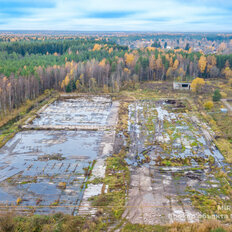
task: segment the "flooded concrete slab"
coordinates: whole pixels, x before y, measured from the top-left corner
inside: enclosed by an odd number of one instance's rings
[[[44,109],[44,111],[40,112],[35,120],[31,123],[36,126],[36,125],[43,126],[47,125],[52,126],[56,126],[63,125],[61,126],[69,125],[67,126],[88,125],[106,125],[112,103],[111,99],[108,97],[100,97],[94,96],[90,97],[86,96],[87,97],[81,97],[73,99],[64,99],[58,100],[53,103]]]
[[[28,130],[17,133],[5,146],[0,149],[0,206],[2,210],[7,208],[6,205],[11,206],[17,206],[16,211],[20,213],[32,213],[45,214],[57,212],[61,212],[71,214],[77,214],[85,189],[85,185],[91,169],[93,175],[92,179],[96,177],[104,177],[105,166],[104,159],[111,154],[114,140],[114,130],[117,120],[117,110],[119,103],[110,101],[112,100],[108,97],[89,96],[72,99],[61,99],[42,109],[38,112],[38,117],[33,121],[31,125],[35,125],[39,130]],[[85,199],[94,192],[96,194],[99,187],[93,185],[85,195]],[[82,126],[84,130],[76,130],[75,126]],[[94,161],[98,160],[94,168],[92,168]],[[46,130],[46,126],[51,126],[50,130]],[[61,126],[60,130],[56,130],[56,126]],[[69,126],[69,130],[62,129]],[[102,129],[99,130],[93,129],[94,127]]]
[[[79,131],[25,131],[17,134],[6,146],[4,150],[8,150],[8,153],[2,154],[0,148],[0,155],[1,161],[6,167],[0,171],[0,177],[1,181],[0,186],[0,190],[9,195],[9,200],[5,197],[0,199],[3,205],[6,199],[14,204],[19,197],[23,200],[20,206],[41,206],[45,205],[49,206],[55,204],[60,205],[75,205],[81,191],[81,186],[84,181],[85,169],[89,167],[93,160],[97,157],[102,134],[101,132]],[[60,188],[58,184],[62,182],[65,182],[65,189]],[[72,214],[73,208],[69,208],[64,212]],[[42,206],[39,210],[40,214],[42,211]]]

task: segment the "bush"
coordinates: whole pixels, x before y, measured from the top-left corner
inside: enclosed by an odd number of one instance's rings
[[[213,99],[213,101],[220,101],[221,99],[221,94],[219,90],[220,89],[216,89],[214,92]]]
[[[208,110],[212,109],[214,105],[212,101],[208,101],[204,103],[204,106],[206,110]]]

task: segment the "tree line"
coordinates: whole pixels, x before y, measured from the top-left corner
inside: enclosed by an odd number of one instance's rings
[[[20,105],[27,100],[35,98],[47,89],[55,89],[61,91],[70,92],[76,90],[83,92],[87,91],[92,92],[102,91],[107,92],[116,92],[122,89],[134,88],[138,82],[156,80],[163,80],[190,81],[196,77],[209,78],[232,78],[231,63],[232,65],[232,55],[205,55],[201,53],[194,53],[189,50],[185,51],[180,49],[176,50],[168,51],[152,47],[135,50],[130,50],[126,47],[111,43],[107,44],[105,41],[85,40],[80,40],[81,43],[72,44],[69,48],[67,45],[65,54],[59,54],[57,50],[52,50],[54,54],[29,54],[28,52],[24,55],[15,51],[10,54],[6,51],[0,52],[0,60],[4,61],[0,65],[1,78],[0,79],[0,107],[2,116]],[[60,40],[52,43],[60,44]]]

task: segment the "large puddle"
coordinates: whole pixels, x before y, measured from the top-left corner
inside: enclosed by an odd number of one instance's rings
[[[89,170],[101,151],[101,146],[104,130],[97,131],[85,130],[77,131],[53,130],[29,130],[20,132],[3,147],[0,150],[0,203],[3,210],[6,206],[12,206],[19,205],[15,208],[21,213],[31,211],[37,213],[44,214],[56,212],[60,211],[64,213],[72,214],[76,213],[83,194],[84,184]],[[90,97],[83,98],[59,100],[48,106],[32,123],[36,125],[86,125],[90,124],[95,125],[107,125],[110,118],[111,107],[112,103],[109,97]]]

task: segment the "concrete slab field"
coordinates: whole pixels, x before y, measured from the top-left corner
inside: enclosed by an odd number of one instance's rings
[[[204,123],[192,116],[192,112],[186,113],[185,109],[177,108],[173,105],[164,101],[148,101],[137,101],[129,105],[129,120],[128,131],[131,141],[127,157],[127,161],[130,166],[131,174],[131,180],[126,208],[123,216],[132,223],[151,224],[169,224],[175,221],[184,222],[195,222],[200,220],[202,214],[193,206],[187,189],[193,189],[203,194],[205,189],[210,188],[216,190],[220,185],[213,186],[209,183],[218,182],[213,175],[210,174],[209,157],[212,157],[218,167],[224,166],[224,158],[215,146],[212,140],[212,130]]]
[[[71,214],[76,214],[83,196],[84,186],[86,179],[86,172],[93,162],[103,153],[107,156],[110,151],[105,148],[111,146],[112,134],[108,130],[106,135],[104,130],[99,131],[91,130],[43,130],[43,128],[38,128],[42,130],[29,130],[20,132],[3,147],[0,150],[0,207],[2,212],[9,206],[18,206],[14,209],[20,213],[24,213],[33,212],[41,214],[60,212]],[[93,127],[110,125],[112,126],[112,117],[111,110],[116,110],[109,97],[79,97],[81,98],[59,100],[44,108],[42,112],[39,112],[38,117],[31,124],[40,127],[46,125],[57,126],[73,126],[78,125],[87,126],[92,125]],[[107,155],[104,151],[107,150]]]

